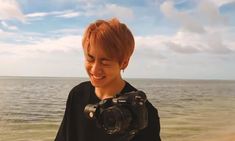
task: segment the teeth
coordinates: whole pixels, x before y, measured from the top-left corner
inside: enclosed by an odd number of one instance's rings
[[[93,78],[98,79],[102,79],[104,77],[102,76],[93,76]]]

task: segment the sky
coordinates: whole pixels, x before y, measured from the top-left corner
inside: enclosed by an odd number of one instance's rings
[[[87,76],[84,66],[84,59],[81,42],[83,32],[88,25],[98,19],[109,19],[115,17],[128,26],[134,35],[135,41],[135,50],[128,67],[122,74],[124,78],[148,78],[171,79],[216,79],[235,80],[235,0],[47,0],[43,1],[35,0],[0,0],[0,76],[38,76],[61,77],[85,77]]]

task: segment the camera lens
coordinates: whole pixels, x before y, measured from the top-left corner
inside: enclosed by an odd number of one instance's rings
[[[103,111],[100,116],[100,122],[103,127],[107,133],[108,134],[112,134],[121,133],[125,131],[129,126],[131,121],[132,120],[130,111],[124,107],[112,106]]]

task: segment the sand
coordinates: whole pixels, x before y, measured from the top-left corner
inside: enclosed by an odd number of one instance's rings
[[[210,138],[205,139],[205,141],[235,141],[235,130],[234,132],[228,133],[226,133],[222,135],[216,135]]]

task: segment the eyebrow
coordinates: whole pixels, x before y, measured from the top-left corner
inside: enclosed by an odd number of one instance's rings
[[[104,57],[99,59],[103,60],[101,61],[111,61],[111,58],[106,58]],[[88,53],[87,52],[87,56],[92,58],[96,58],[95,57]]]

